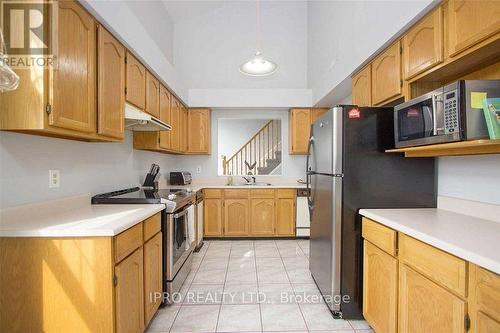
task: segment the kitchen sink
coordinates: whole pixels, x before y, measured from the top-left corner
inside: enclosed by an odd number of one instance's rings
[[[250,186],[269,186],[273,185],[269,183],[257,182],[255,183],[246,183],[243,185]]]

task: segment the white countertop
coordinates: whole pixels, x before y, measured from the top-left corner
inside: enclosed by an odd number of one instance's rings
[[[90,205],[90,193],[85,195],[14,207],[0,211],[0,237],[81,237],[114,236],[166,208],[163,204],[98,205]]]
[[[457,213],[447,210],[437,209],[360,209],[360,214],[393,229],[415,238],[496,273],[500,274],[500,222]]]
[[[210,188],[217,189],[266,189],[289,188],[306,188],[306,185],[295,182],[291,182],[289,183],[280,183],[278,184],[272,183],[268,186],[261,186],[247,185],[236,183],[236,185],[213,184],[207,183],[208,184],[200,183],[194,183],[190,185],[181,186],[179,185],[169,185],[165,187],[165,189],[178,188],[183,188],[191,191],[196,192],[203,189],[212,189]]]

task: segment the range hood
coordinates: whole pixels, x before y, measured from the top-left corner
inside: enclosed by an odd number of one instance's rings
[[[146,113],[132,105],[125,102],[125,129],[135,131],[169,131],[173,128],[168,124]]]

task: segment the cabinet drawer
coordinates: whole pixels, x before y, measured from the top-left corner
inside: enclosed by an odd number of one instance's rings
[[[115,264],[119,262],[126,257],[136,249],[142,245],[143,241],[143,227],[142,222],[128,229],[116,236],[114,238]]]
[[[204,192],[204,198],[215,198],[215,199],[223,197],[222,196],[222,190],[220,189],[205,189]]]
[[[402,262],[406,263],[428,277],[446,287],[462,297],[466,297],[467,262],[443,251],[417,240],[403,234],[399,234],[399,258]]]
[[[144,241],[148,240],[156,234],[161,230],[161,213],[158,213],[154,215],[143,221],[144,237]]]
[[[396,243],[397,235],[395,231],[391,229],[373,221],[367,218],[362,218],[362,236],[367,240],[393,256],[396,256]]]
[[[277,197],[280,198],[295,198],[296,192],[297,192],[296,189],[278,189],[277,192]]]
[[[245,199],[248,198],[248,190],[238,189],[230,189],[228,190],[224,190],[224,197],[227,198],[241,198]]]
[[[470,299],[474,300],[478,311],[482,311],[495,319],[495,320],[500,321],[500,276],[483,268],[471,264],[470,271],[471,276]]]
[[[274,198],[274,189],[254,189],[250,190],[250,197],[253,198]]]

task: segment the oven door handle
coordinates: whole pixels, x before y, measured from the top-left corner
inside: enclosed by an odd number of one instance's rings
[[[173,218],[176,219],[186,215],[189,212],[187,211],[189,210],[185,209],[181,212],[173,215]]]

